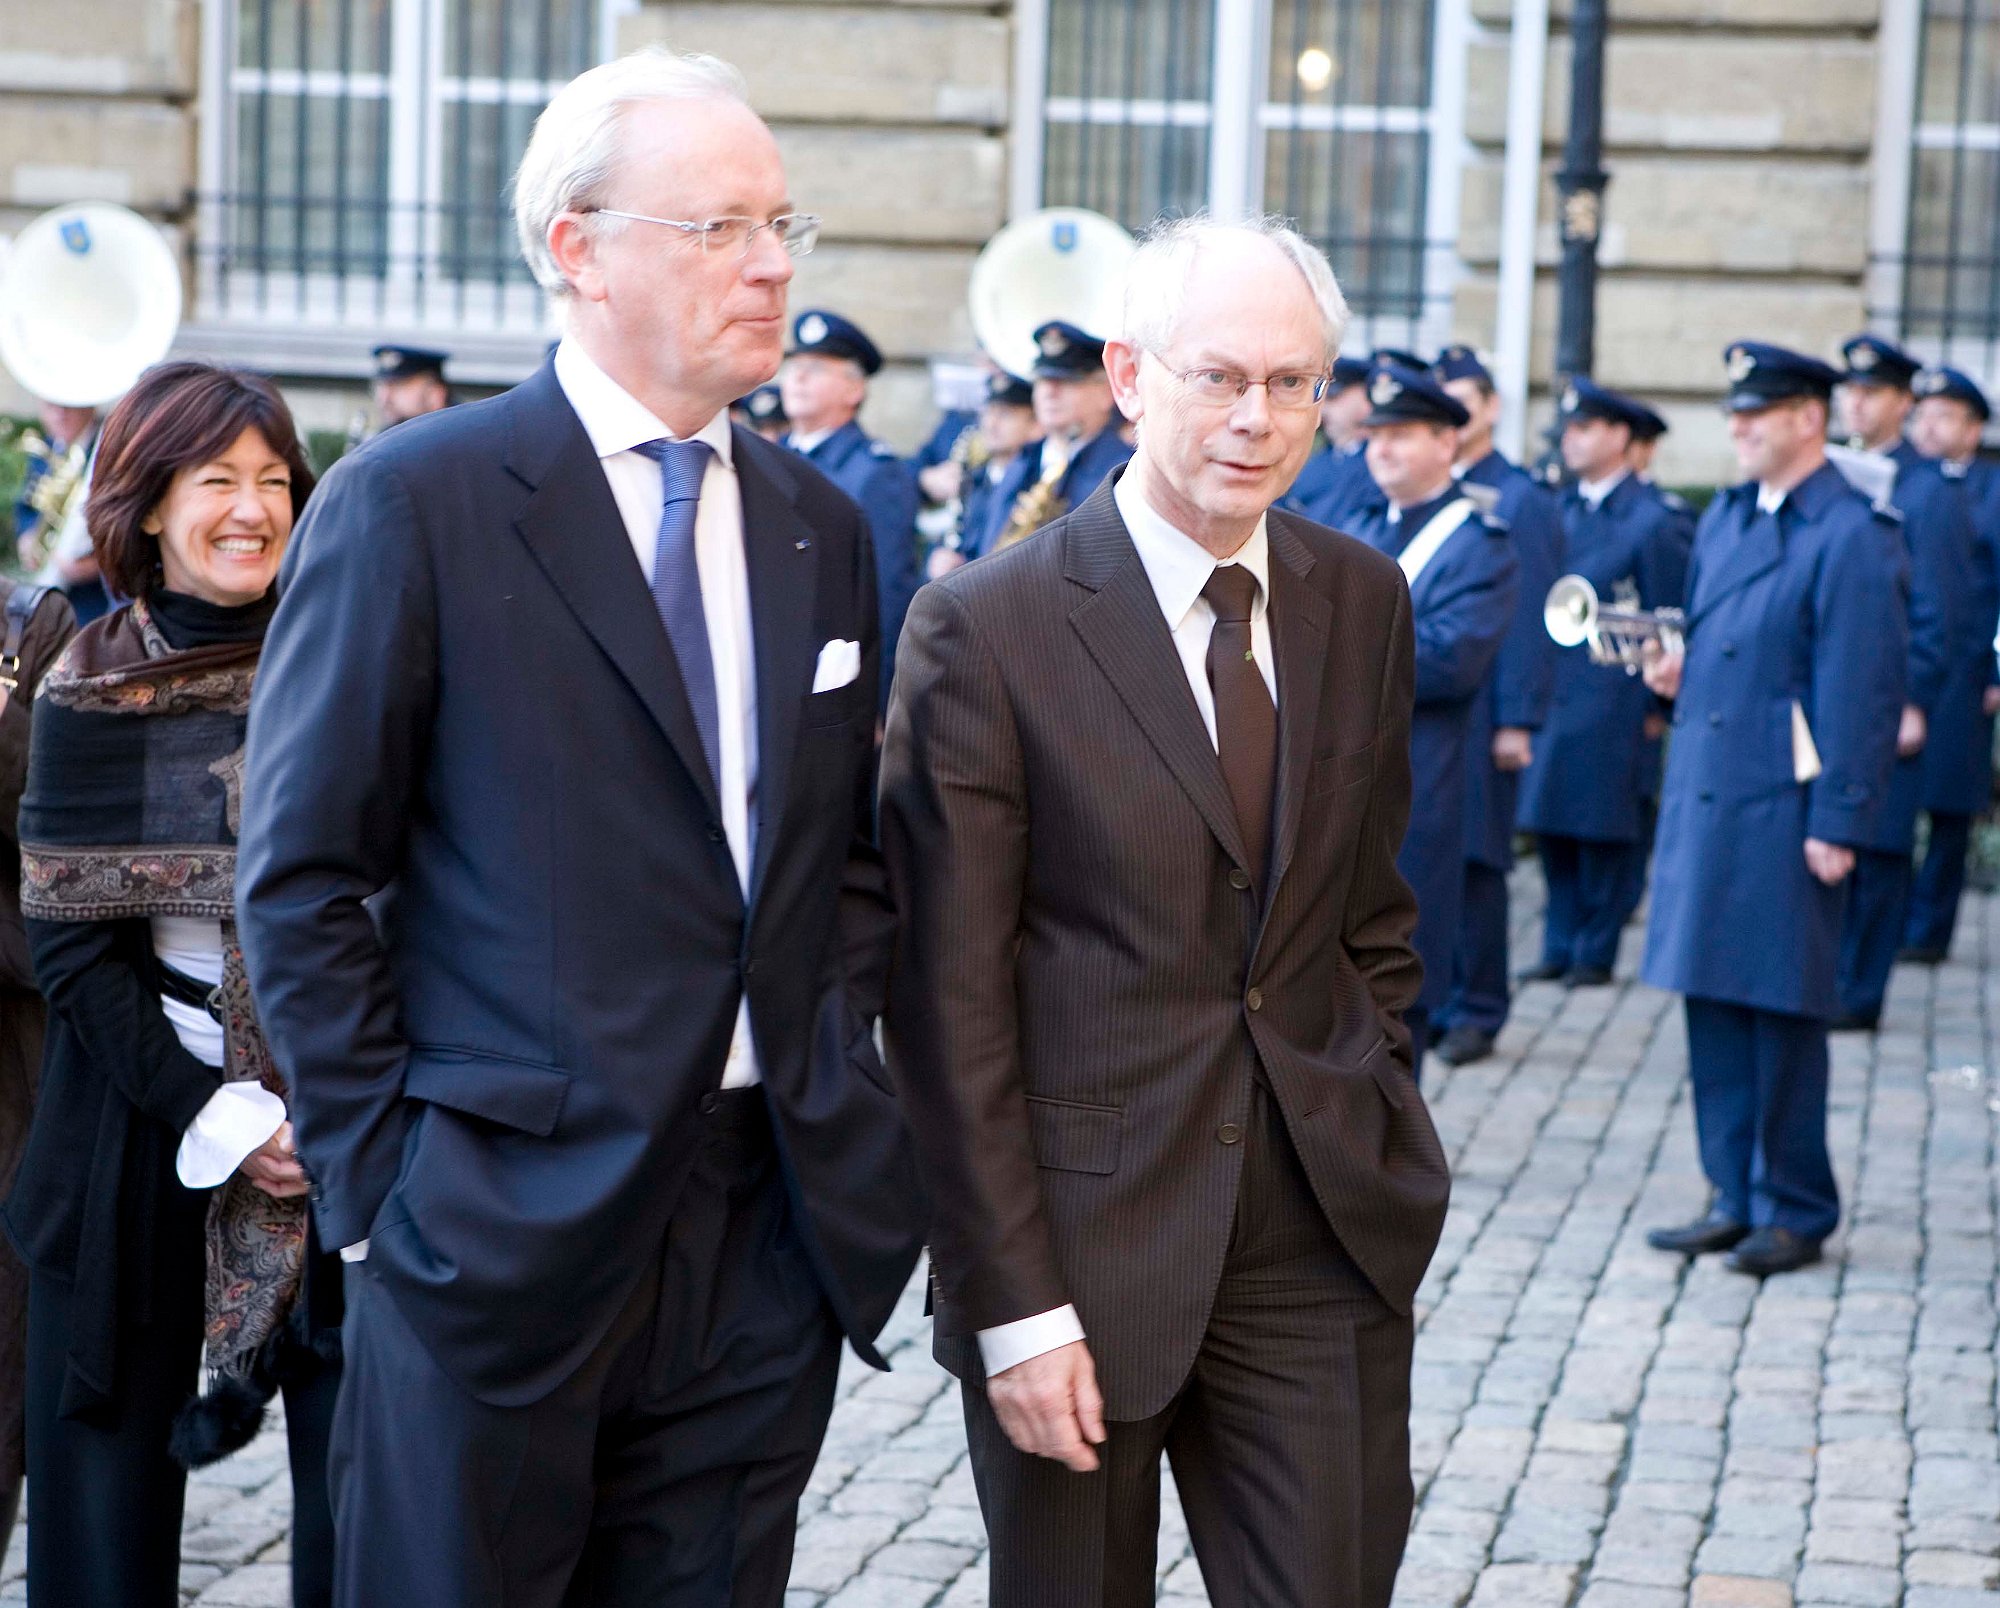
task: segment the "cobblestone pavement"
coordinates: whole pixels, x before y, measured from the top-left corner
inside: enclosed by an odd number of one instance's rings
[[[1705,1202],[1687,1106],[1682,1018],[1674,1000],[1630,982],[1640,933],[1628,931],[1619,987],[1570,993],[1542,984],[1524,990],[1494,1059],[1435,1077],[1429,1093],[1457,1175],[1450,1220],[1421,1298],[1415,1385],[1414,1461],[1419,1501],[1397,1608],[1807,1608],[1959,1608],[2000,1604],[2000,1448],[1995,1438],[1994,1129],[2000,1086],[1992,1035],[2000,1017],[2000,901],[1971,897],[1949,965],[1898,971],[1880,1035],[1835,1039],[1831,1130],[1847,1217],[1824,1266],[1758,1285],[1707,1259],[1688,1265],[1645,1248],[1645,1227],[1694,1214]],[[958,1396],[930,1359],[914,1286],[885,1337],[896,1371],[881,1376],[852,1363],[804,1509],[788,1608],[972,1608],[985,1602],[983,1532],[964,1455]],[[191,1486],[182,1581],[187,1601],[217,1608],[286,1603],[283,1435],[275,1431]],[[1176,1507],[1169,1506],[1160,1553],[1161,1601],[1188,1608],[1206,1600]],[[1529,952],[1540,885],[1531,868],[1516,879],[1520,956]],[[0,1572],[0,1606],[21,1602],[19,1537]]]

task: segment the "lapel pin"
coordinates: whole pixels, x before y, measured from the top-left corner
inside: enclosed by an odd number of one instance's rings
[[[801,539],[795,542],[795,550],[802,552],[809,550],[811,543],[809,539]]]

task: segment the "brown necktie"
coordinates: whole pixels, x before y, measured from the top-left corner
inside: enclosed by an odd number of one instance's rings
[[[1219,760],[1232,799],[1256,886],[1262,891],[1267,871],[1277,742],[1277,719],[1272,697],[1252,653],[1251,617],[1259,589],[1257,579],[1244,565],[1217,566],[1201,592],[1216,614],[1205,664],[1214,699]]]

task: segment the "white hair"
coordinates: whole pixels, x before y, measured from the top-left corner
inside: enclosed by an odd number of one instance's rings
[[[1327,363],[1337,356],[1349,319],[1349,310],[1325,254],[1283,218],[1267,215],[1226,223],[1202,212],[1186,217],[1159,220],[1144,232],[1126,270],[1122,339],[1133,346],[1159,352],[1170,343],[1183,307],[1192,267],[1205,243],[1228,235],[1247,235],[1262,238],[1275,245],[1301,274],[1319,312]]]
[[[522,254],[538,282],[552,297],[566,297],[570,289],[546,243],[550,225],[565,211],[585,212],[603,204],[619,163],[619,134],[624,107],[637,102],[697,99],[731,99],[747,105],[747,87],[738,69],[709,54],[681,54],[654,45],[585,71],[558,91],[539,116],[515,176],[513,195],[516,227]],[[622,220],[602,219],[598,226],[622,227]]]

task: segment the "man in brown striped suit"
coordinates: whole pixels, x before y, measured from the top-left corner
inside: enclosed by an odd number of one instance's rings
[[[1418,995],[1414,898],[1394,867],[1410,804],[1413,625],[1408,589],[1394,560],[1272,506],[1303,464],[1346,312],[1323,256],[1289,229],[1190,220],[1164,226],[1141,245],[1128,280],[1125,336],[1105,356],[1121,409],[1140,424],[1137,457],[1083,505],[1014,549],[968,566],[920,593],[904,631],[882,765],[882,831],[904,925],[887,1021],[889,1050],[936,1210],[932,1241],[938,1357],[962,1380],[975,1475],[992,1541],[993,1608],[1138,1608],[1153,1601],[1161,1453],[1169,1457],[1216,1608],[1378,1608],[1388,1602],[1409,1522],[1410,1303],[1439,1235],[1449,1188],[1446,1162],[1412,1079],[1402,1013]]]

